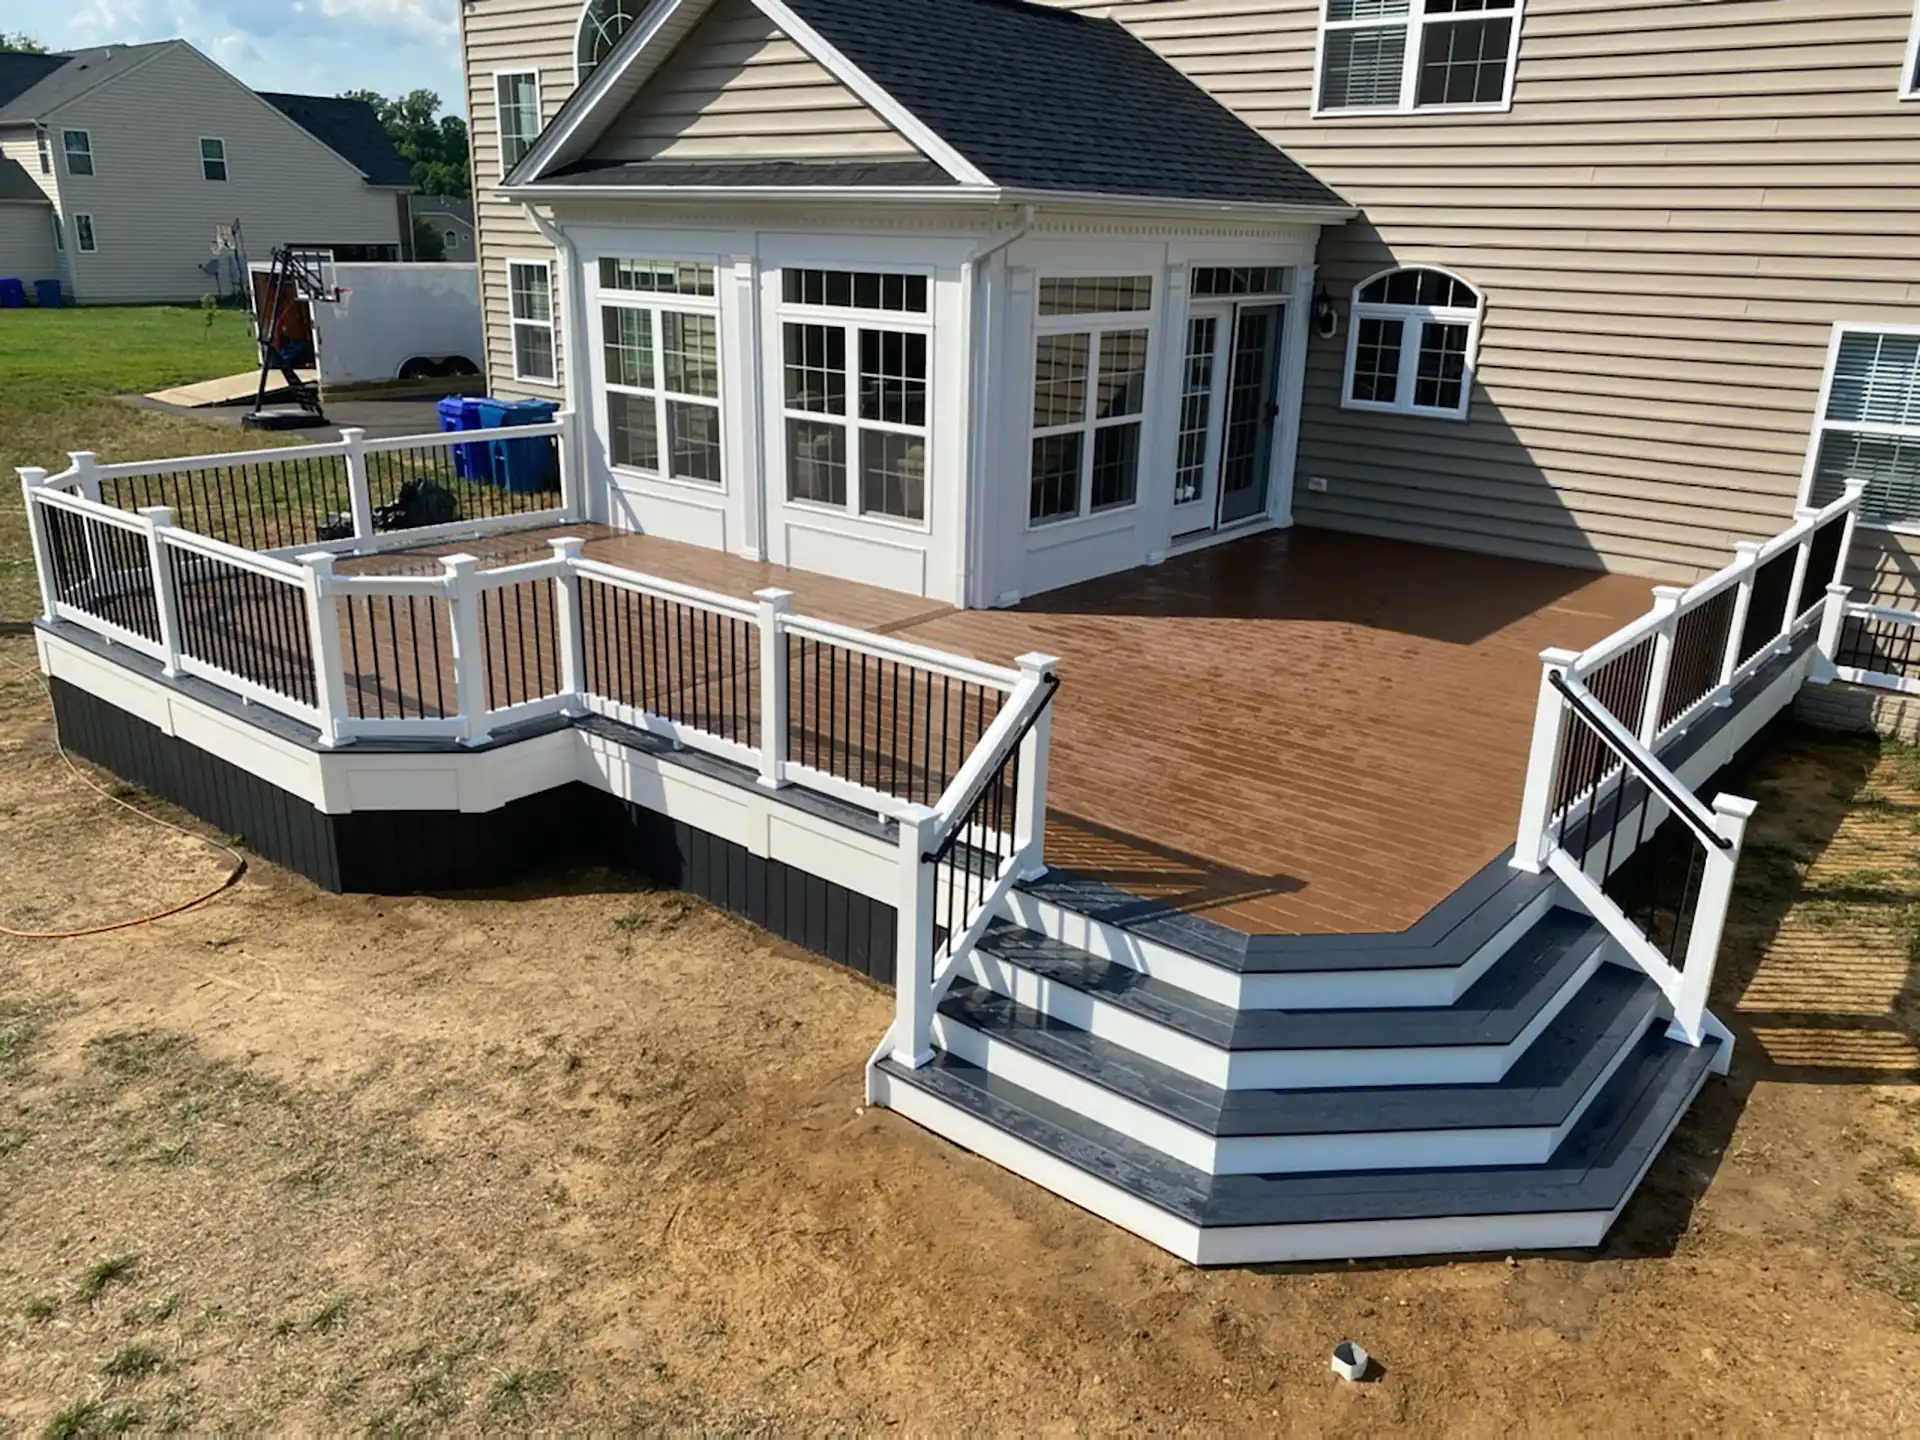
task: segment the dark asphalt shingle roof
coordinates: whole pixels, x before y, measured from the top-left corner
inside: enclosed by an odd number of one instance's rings
[[[412,212],[417,215],[431,215],[448,217],[472,226],[474,219],[472,200],[453,196],[432,196],[420,195],[412,200]]]
[[[588,188],[612,186],[706,187],[910,187],[951,186],[954,182],[945,170],[929,161],[840,162],[771,161],[719,163],[660,162],[590,162],[566,168],[541,182]]]
[[[1019,0],[787,0],[795,12],[866,75],[1002,188],[1199,200],[1341,205],[1335,194],[1116,22]]]
[[[9,53],[0,56],[0,122],[37,120],[54,108],[141,63],[173,40],[146,44],[104,46],[63,54],[27,56]]]
[[[369,184],[411,188],[414,184],[411,167],[401,155],[373,108],[363,100],[264,92],[259,92],[262,98],[366,175]]]
[[[0,201],[32,201],[48,205],[47,196],[26,170],[18,162],[0,156]]]

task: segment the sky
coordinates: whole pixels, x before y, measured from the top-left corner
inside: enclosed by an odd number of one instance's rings
[[[449,110],[462,110],[456,0],[77,0],[5,0],[0,6],[0,28],[26,33],[55,50],[183,37],[254,89],[330,95],[357,88],[398,95],[421,87],[436,90]]]

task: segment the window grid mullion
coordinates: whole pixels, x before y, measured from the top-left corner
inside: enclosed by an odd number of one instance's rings
[[[1094,326],[1090,333],[1089,351],[1080,463],[1081,474],[1075,516],[1090,514],[1092,505],[1091,491],[1094,463],[1095,435],[1098,429],[1099,388],[1106,333],[1102,327]]]
[[[1409,314],[1404,317],[1403,344],[1399,370],[1398,408],[1416,414],[1422,407],[1417,406],[1416,395],[1420,351],[1427,322],[1426,318],[1415,314]]]

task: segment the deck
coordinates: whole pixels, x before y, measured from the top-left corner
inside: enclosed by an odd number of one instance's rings
[[[1054,592],[1013,610],[964,612],[906,595],[648,537],[575,526],[592,556],[680,582],[743,596],[768,585],[791,589],[803,612],[999,662],[1033,649],[1061,656],[1063,686],[1054,721],[1048,860],[1249,933],[1379,932],[1403,929],[1512,843],[1544,646],[1584,647],[1644,611],[1648,592],[1642,580],[1307,528],[1243,539],[1141,570]],[[464,549],[492,568],[546,553],[547,530],[351,563],[345,570],[419,569],[430,556]]]

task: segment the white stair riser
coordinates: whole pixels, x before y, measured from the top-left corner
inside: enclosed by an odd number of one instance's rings
[[[1018,890],[1010,893],[1002,909],[1006,916],[1026,928],[1220,1004],[1244,1009],[1322,1009],[1442,1006],[1452,1004],[1552,907],[1558,890],[1548,888],[1460,965],[1400,969],[1334,970],[1281,973],[1239,973]]]
[[[1350,1049],[1231,1051],[1205,1043],[1115,1005],[976,949],[963,964],[959,973],[1005,997],[1220,1088],[1347,1088],[1374,1085],[1490,1083],[1499,1080],[1602,962],[1597,948],[1513,1041],[1505,1045],[1367,1047]]]

